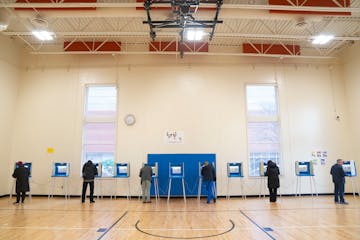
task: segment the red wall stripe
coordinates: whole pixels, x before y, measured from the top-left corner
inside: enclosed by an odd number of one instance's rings
[[[110,41],[105,43],[101,42],[71,42],[67,41],[65,42],[64,43],[64,51],[83,51],[81,52],[95,51],[95,50],[100,52],[111,51],[121,51],[121,42]],[[101,47],[98,46],[102,45],[101,46]],[[99,49],[96,48],[100,47],[99,48]]]
[[[339,7],[334,1],[330,0],[290,0],[294,5],[308,7],[330,7],[339,8]],[[308,11],[299,11],[279,10],[270,10],[270,13],[292,14],[297,14],[328,15],[351,15],[351,12],[330,12]],[[277,5],[294,6],[287,1],[287,0],[269,0],[269,5]],[[339,0],[338,3],[343,7],[350,7],[350,0]]]
[[[300,45],[285,45],[285,48],[283,45],[279,44],[254,44],[244,43],[243,46],[243,53],[267,54],[286,55],[301,55],[300,49]]]

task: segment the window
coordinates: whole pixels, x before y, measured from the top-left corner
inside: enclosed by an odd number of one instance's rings
[[[250,176],[260,176],[260,162],[266,162],[270,159],[280,165],[280,137],[279,133],[280,128],[278,112],[277,95],[277,87],[273,85],[247,85],[246,88],[247,112],[247,124],[249,163]]]
[[[83,152],[82,165],[88,160],[91,160],[95,163],[102,163],[102,176],[106,177],[113,176],[114,161],[115,157],[116,133],[116,119],[117,97],[117,91],[115,86],[88,86],[86,89],[86,95],[83,130]]]

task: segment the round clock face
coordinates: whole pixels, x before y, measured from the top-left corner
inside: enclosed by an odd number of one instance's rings
[[[131,125],[135,124],[135,116],[131,114],[129,114],[125,116],[124,120],[126,125]]]

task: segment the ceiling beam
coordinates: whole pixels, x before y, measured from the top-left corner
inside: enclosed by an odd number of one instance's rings
[[[222,38],[233,37],[255,39],[270,39],[274,40],[278,39],[299,41],[310,40],[316,36],[306,35],[288,35],[282,34],[284,35],[278,34],[257,34],[235,33],[216,33],[216,38]],[[146,32],[56,32],[57,37],[79,37],[83,38],[90,37],[99,37],[97,38],[106,37],[119,37],[123,36],[132,37],[140,37],[138,36],[148,37],[150,33]],[[335,36],[333,40],[346,41],[360,41],[360,36]],[[32,36],[32,32],[2,32],[3,35],[12,36]],[[170,37],[177,36],[179,32],[160,32],[156,34],[159,36],[166,37]]]
[[[5,3],[0,3],[0,8],[57,8],[128,8],[143,7],[143,3],[114,3],[116,2],[108,3]],[[228,4],[224,3],[222,6],[222,9],[235,9],[258,10],[275,10],[298,11],[305,11],[328,12],[336,13],[339,12],[360,12],[360,8],[356,7],[317,7],[297,6],[275,5],[244,4]],[[205,4],[201,3],[200,6],[203,7],[213,7],[213,4]],[[156,7],[169,7],[169,4],[157,4]]]
[[[228,56],[251,57],[261,57],[272,58],[285,59],[289,58],[302,59],[336,59],[337,57],[330,56],[302,55],[286,55],[266,54],[262,54],[240,53],[232,53],[210,52],[186,52],[186,55],[195,55],[218,56]],[[90,52],[64,52],[60,51],[50,52],[38,52],[34,51],[29,54],[40,55],[95,55],[93,54],[100,55],[156,55],[180,55],[180,52],[166,52],[162,51],[158,52],[150,52],[146,51],[134,52],[124,52],[126,51],[118,52],[98,52],[94,51]]]

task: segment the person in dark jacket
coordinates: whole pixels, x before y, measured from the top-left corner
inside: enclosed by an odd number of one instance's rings
[[[203,181],[206,187],[207,195],[207,203],[209,204],[213,198],[215,204],[216,200],[215,187],[216,175],[214,166],[207,161],[205,161],[203,166],[201,170],[201,174],[203,177]]]
[[[15,178],[16,178],[16,202],[14,202],[14,204],[18,204],[20,201],[20,193],[21,195],[21,202],[24,203],[26,195],[26,192],[30,191],[29,182],[30,170],[25,167],[21,161],[20,161],[16,163],[17,165],[16,169],[14,171],[12,176]]]
[[[267,164],[267,171],[265,172],[265,176],[268,176],[268,185],[270,196],[270,202],[276,202],[277,196],[277,188],[281,187],[280,186],[279,180],[279,176],[280,174],[279,169],[276,164],[270,160],[269,160]]]
[[[95,166],[91,160],[88,160],[83,166],[82,172],[83,176],[82,198],[82,203],[84,203],[85,202],[87,186],[89,183],[90,187],[90,203],[94,203],[95,202],[93,198],[94,190],[94,181],[95,177],[98,173],[96,166]]]
[[[342,167],[343,161],[342,159],[337,159],[337,163],[332,166],[331,169],[330,173],[332,176],[332,180],[334,184],[334,199],[335,203],[345,204],[347,205],[348,204],[344,199],[344,193],[345,177],[345,173]]]
[[[140,170],[139,176],[141,179],[142,197],[143,203],[149,203],[151,202],[150,197],[150,189],[151,185],[152,177],[153,172],[151,167],[147,164],[144,164],[144,165]]]

